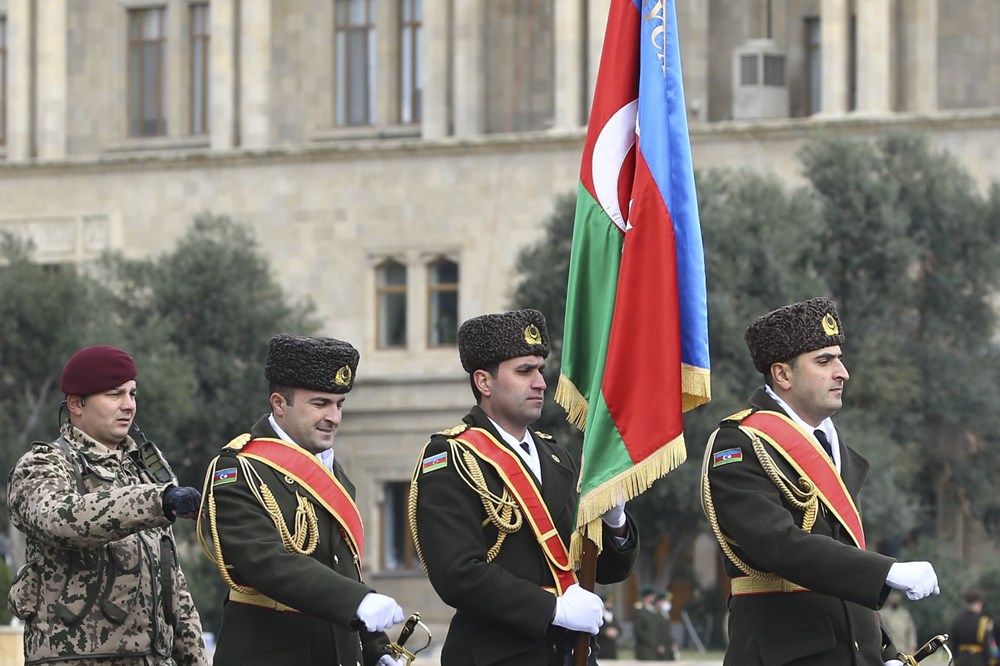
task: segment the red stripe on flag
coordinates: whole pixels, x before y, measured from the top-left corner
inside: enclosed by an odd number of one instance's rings
[[[681,342],[675,241],[672,221],[642,154],[637,152],[631,219],[632,228],[626,233],[602,391],[605,401],[633,462],[640,462],[683,433],[681,390]]]

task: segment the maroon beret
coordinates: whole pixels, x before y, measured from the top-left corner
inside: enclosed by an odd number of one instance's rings
[[[111,346],[98,345],[81,349],[70,358],[63,369],[60,380],[61,391],[67,396],[72,395],[86,396],[115,388],[135,378],[137,374],[136,366],[131,356],[122,350]]]

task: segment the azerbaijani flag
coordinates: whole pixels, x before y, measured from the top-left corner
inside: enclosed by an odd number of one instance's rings
[[[569,274],[561,375],[555,396],[569,420],[585,430],[577,523],[582,532],[600,547],[600,516],[608,509],[643,492],[686,459],[682,412],[711,400],[705,271],[683,90],[674,0],[612,0],[582,163]],[[583,548],[577,533],[570,550],[577,563]]]

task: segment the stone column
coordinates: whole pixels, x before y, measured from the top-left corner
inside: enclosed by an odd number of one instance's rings
[[[448,136],[450,119],[449,101],[451,36],[449,32],[450,17],[448,0],[424,0],[423,33],[423,73],[424,85],[422,103],[422,137],[426,139],[434,139]]]
[[[37,133],[36,142],[39,159],[60,159],[66,156],[67,80],[67,11],[66,0],[44,0],[36,3],[37,21],[37,45],[35,53],[37,60],[37,86],[36,93]]]
[[[7,125],[6,130],[7,160],[12,161],[22,161],[30,159],[34,154],[32,104],[32,99],[34,92],[32,72],[34,65],[32,42],[32,33],[34,22],[32,0],[8,0],[7,11],[7,63],[8,70],[7,95]]]
[[[848,0],[821,0],[821,41],[822,55],[821,112],[826,115],[840,115],[848,112],[849,96],[849,73],[850,43],[849,39],[850,19]]]
[[[584,23],[584,0],[559,0],[554,6],[555,40],[555,112],[554,127],[562,129],[580,127],[583,123],[585,76],[584,68],[586,27]]]
[[[485,3],[473,0],[454,2],[454,77],[452,107],[454,122],[454,135],[462,137],[481,135],[484,129],[485,113],[484,77],[483,72],[485,63],[484,50],[484,23]]]
[[[271,144],[271,42],[272,0],[240,0],[241,25],[239,67],[239,123],[242,146],[249,148],[262,148]]]
[[[238,143],[236,116],[236,95],[238,55],[236,51],[239,42],[235,0],[212,0],[210,7],[209,85],[210,89],[209,116],[210,145],[212,150],[226,150],[235,147]]]
[[[892,3],[888,0],[865,0],[858,3],[857,24],[857,44],[858,82],[857,111],[864,113],[884,114],[891,112],[893,99],[892,56],[894,48]]]
[[[909,72],[907,85],[913,90],[911,110],[923,112],[936,111],[938,106],[938,0],[913,0],[916,14],[914,41],[915,68]]]

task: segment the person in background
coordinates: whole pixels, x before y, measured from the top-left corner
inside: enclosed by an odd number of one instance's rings
[[[602,599],[604,603],[603,617],[604,621],[598,634],[598,658],[602,660],[618,660],[617,642],[621,635],[621,629],[619,624],[615,615],[613,597],[606,595],[602,595]]]
[[[403,620],[403,610],[393,598],[379,594],[362,580],[363,526],[354,498],[355,490],[333,449],[346,398],[355,380],[359,354],[351,344],[335,339],[279,334],[270,339],[263,373],[269,383],[269,410],[249,430],[226,445],[207,469],[202,524],[207,517],[211,546],[210,555],[229,587],[214,659],[214,666],[332,666],[397,666],[384,631]]]
[[[633,628],[635,639],[635,659],[641,661],[662,661],[672,659],[669,623],[665,620],[657,602],[658,598],[663,599],[666,595],[652,587],[647,586],[641,589],[640,599],[635,605],[633,613]]]
[[[885,606],[878,612],[883,626],[899,650],[907,654],[912,654],[918,648],[915,623],[908,609],[902,604],[903,594],[897,590],[892,590],[888,596]]]
[[[984,612],[985,593],[980,589],[972,588],[965,592],[965,607],[954,621],[949,638],[949,644],[952,648],[956,666],[995,666],[1000,663],[1000,656],[995,637],[993,619]]]
[[[66,363],[59,378],[69,419],[61,424],[59,437],[50,442],[36,442],[16,463],[7,482],[11,523],[25,535],[26,563],[16,575],[7,598],[14,615],[23,621],[25,664],[136,666],[208,666],[200,619],[179,564],[171,526],[177,518],[194,518],[201,496],[195,488],[179,486],[160,450],[142,436],[139,443],[131,435],[137,410],[137,369],[132,356],[120,349],[100,344],[79,350]]]

